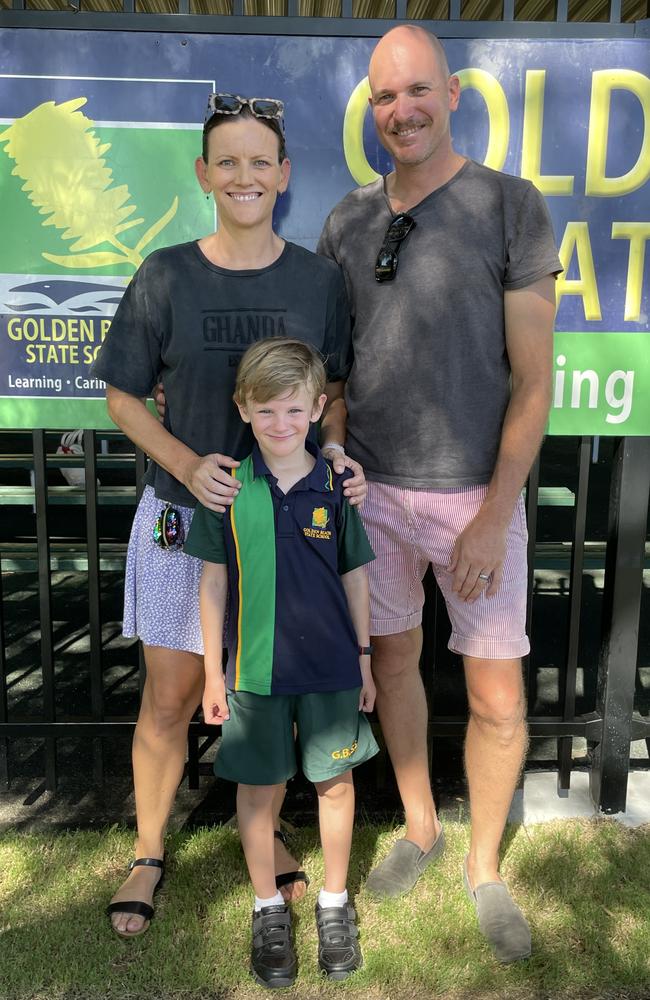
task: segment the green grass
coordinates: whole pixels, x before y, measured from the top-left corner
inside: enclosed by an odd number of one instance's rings
[[[359,914],[365,965],[347,984],[326,984],[318,977],[313,906],[322,875],[322,862],[315,829],[299,830],[291,840],[313,881],[306,899],[293,908],[300,969],[296,986],[282,995],[301,1000],[339,995],[345,1000],[402,1000],[420,998],[523,1000],[527,998],[650,998],[650,829],[628,830],[610,820],[558,822],[527,828],[508,828],[502,871],[532,926],[534,955],[528,962],[506,967],[498,966],[480,935],[461,883],[461,867],[469,836],[465,824],[447,822],[447,850],[441,862],[425,874],[409,897],[375,904],[361,891],[367,872],[403,831],[361,824],[355,833],[350,882]],[[111,933],[103,908],[122,878],[132,849],[132,833],[122,828],[45,837],[7,834],[0,837],[0,1000],[145,1000],[240,1000],[267,995],[248,978],[249,927],[252,898],[236,832],[222,827],[170,836],[167,884],[157,898],[157,915],[147,935],[125,942]]]

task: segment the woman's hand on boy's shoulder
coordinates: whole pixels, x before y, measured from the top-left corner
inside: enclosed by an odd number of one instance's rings
[[[231,505],[239,490],[241,482],[230,474],[229,469],[238,467],[240,463],[229,456],[216,453],[201,457],[197,456],[190,463],[183,478],[183,482],[186,487],[204,507],[216,512],[223,513]]]
[[[321,450],[325,458],[332,462],[334,472],[340,475],[348,468],[352,472],[352,476],[344,481],[343,492],[351,505],[359,505],[365,500],[367,493],[367,484],[362,466],[339,449],[332,449],[325,447]]]

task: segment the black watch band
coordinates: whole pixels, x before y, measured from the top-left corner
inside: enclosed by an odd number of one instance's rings
[[[359,655],[370,655],[373,653],[374,649],[373,645],[364,646],[358,645],[358,651]]]

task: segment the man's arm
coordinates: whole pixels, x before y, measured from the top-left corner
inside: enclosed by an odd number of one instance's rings
[[[449,566],[454,575],[453,588],[463,600],[474,601],[484,589],[480,574],[491,577],[485,591],[487,598],[496,593],[500,584],[505,554],[506,536],[515,505],[540,445],[548,417],[551,399],[553,332],[555,305],[554,278],[550,275],[523,289],[505,292],[504,299],[506,343],[512,374],[512,391],[504,420],[496,464],[483,505],[475,518],[457,538]]]
[[[205,722],[209,724],[220,724],[229,718],[222,663],[223,651],[223,629],[227,592],[227,572],[226,565],[205,561],[203,568],[199,590],[201,623],[204,645],[205,686],[202,703]]]

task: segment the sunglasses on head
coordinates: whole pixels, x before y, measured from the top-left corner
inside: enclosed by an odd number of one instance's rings
[[[179,512],[171,505],[168,503],[158,516],[154,524],[152,536],[154,543],[164,549],[173,549],[181,546],[184,540],[184,530]]]
[[[375,280],[380,283],[394,280],[397,270],[399,249],[411,230],[416,226],[415,220],[406,213],[401,213],[394,217],[388,227],[375,263]]]
[[[237,95],[225,93],[214,93],[209,96],[205,122],[207,123],[214,114],[231,115],[238,115],[246,105],[255,117],[277,120],[281,126],[284,113],[284,103],[280,100],[268,98],[249,98]]]

